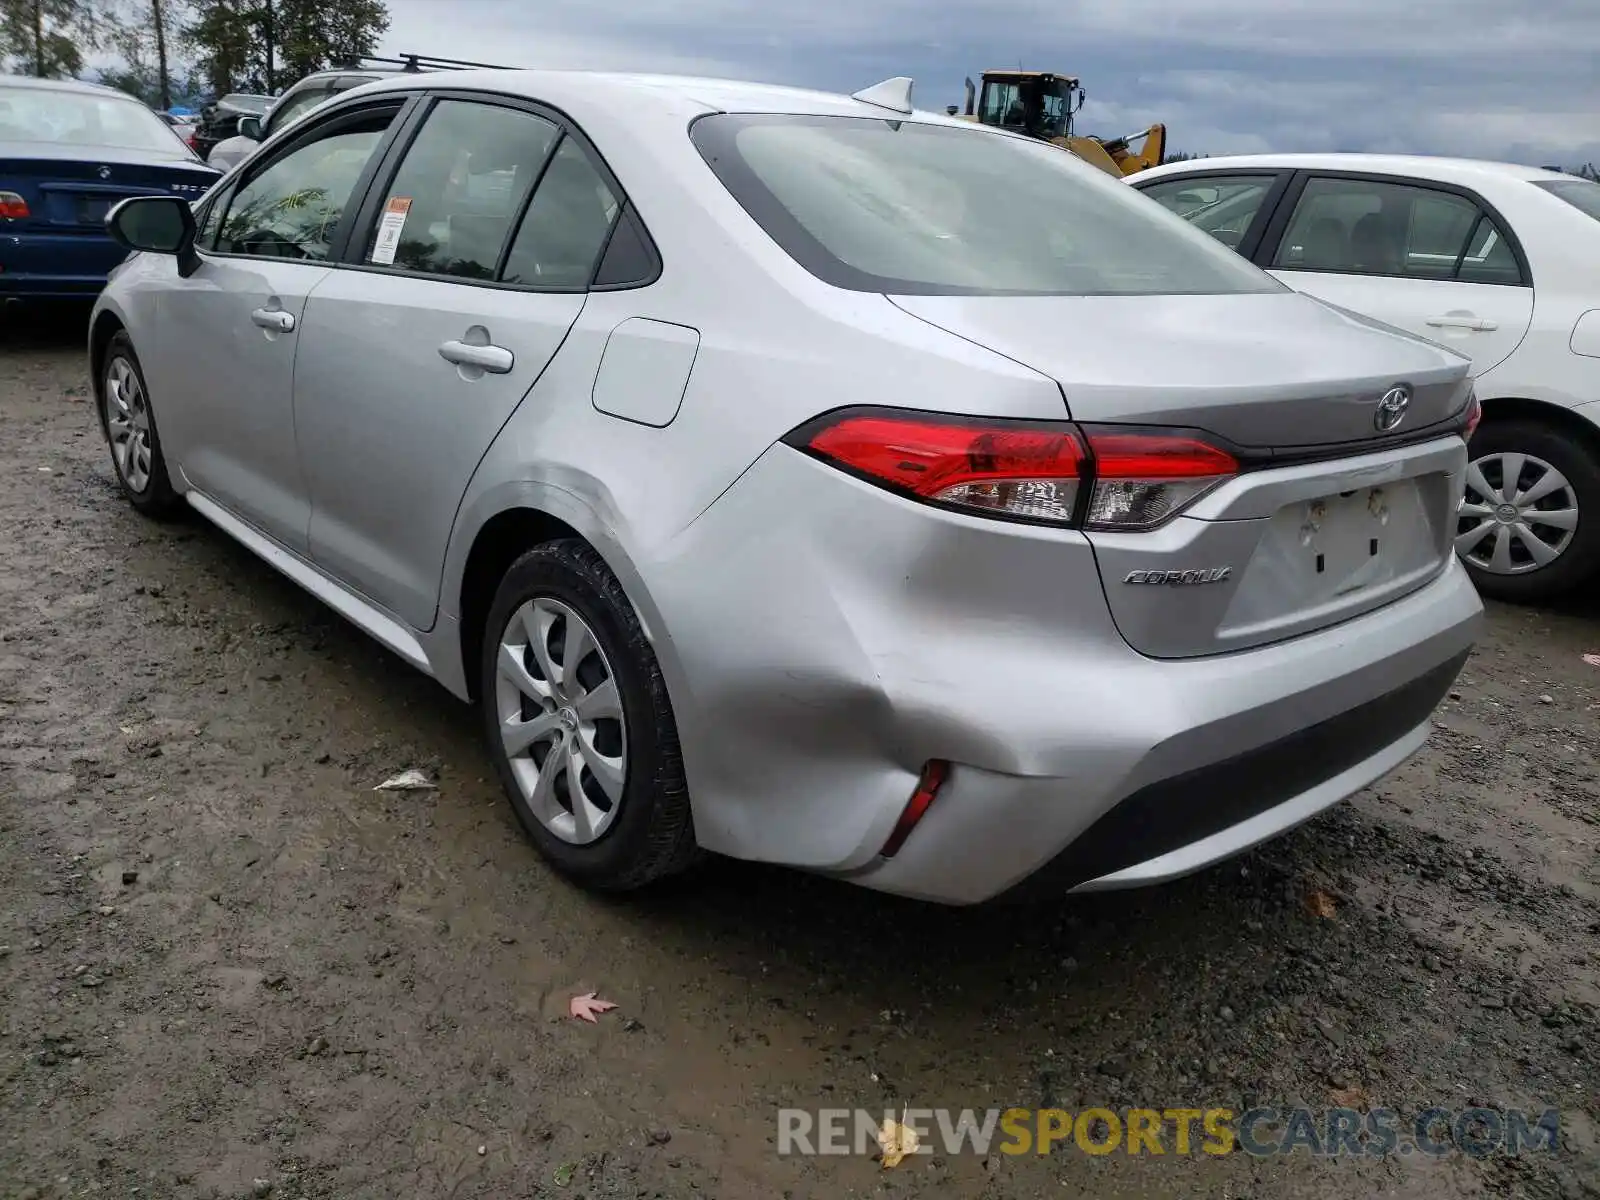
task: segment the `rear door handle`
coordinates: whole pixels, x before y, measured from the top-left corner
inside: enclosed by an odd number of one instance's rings
[[[497,374],[508,374],[514,367],[514,356],[511,351],[496,345],[475,345],[452,339],[441,345],[438,352],[443,359],[458,366],[475,367],[485,372]]]
[[[291,332],[295,326],[295,320],[292,314],[280,309],[272,309],[258,308],[251,313],[251,319],[254,324],[266,330],[283,333]]]
[[[1426,322],[1430,327],[1463,329],[1473,331],[1495,331],[1498,327],[1498,323],[1491,320],[1473,317],[1448,315],[1429,318]]]

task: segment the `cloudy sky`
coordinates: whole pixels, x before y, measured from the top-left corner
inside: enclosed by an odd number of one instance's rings
[[[963,78],[987,68],[1020,66],[1077,73],[1088,89],[1081,132],[1123,134],[1159,119],[1169,126],[1169,149],[1214,154],[1263,150],[1342,150],[1444,153],[1573,166],[1600,159],[1600,0],[946,0],[542,0],[388,0],[393,23],[383,48],[512,65],[683,72],[749,78],[850,91],[901,73],[915,78],[917,104],[934,110],[961,99]]]

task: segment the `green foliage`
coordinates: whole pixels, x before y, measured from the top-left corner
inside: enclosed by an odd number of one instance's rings
[[[373,53],[390,20],[384,0],[194,0],[194,17],[185,27],[186,40],[216,94],[239,90],[277,92],[307,75],[349,58]]]
[[[74,76],[84,68],[84,51],[98,48],[104,41],[107,15],[100,0],[0,0],[0,68],[22,74],[56,78]]]

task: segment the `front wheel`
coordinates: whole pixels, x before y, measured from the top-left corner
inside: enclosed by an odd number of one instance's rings
[[[490,753],[519,820],[540,851],[560,872],[595,889],[615,891],[637,888],[690,865],[697,852],[676,727],[659,664],[622,587],[592,548],[574,539],[540,545],[515,561],[501,582],[485,625],[480,694]]]
[[[1485,423],[1472,438],[1464,499],[1458,513],[1455,547],[1480,591],[1488,597],[1513,602],[1540,602],[1554,599],[1593,579],[1600,571],[1600,463],[1583,442],[1538,420],[1519,419]]]
[[[181,500],[172,487],[164,459],[149,390],[129,335],[121,330],[109,340],[99,388],[100,416],[120,488],[133,506],[146,515],[159,518],[170,516],[181,508]]]

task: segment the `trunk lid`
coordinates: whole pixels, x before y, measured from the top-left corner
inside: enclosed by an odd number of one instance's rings
[[[1322,629],[1381,607],[1423,586],[1448,565],[1466,461],[1465,443],[1452,431],[1470,390],[1467,360],[1431,343],[1298,294],[1023,298],[897,295],[892,302],[911,314],[1043,372],[1060,382],[1071,418],[1083,422],[1198,428],[1233,446],[1245,467],[1165,524],[1146,532],[1088,532],[1113,618],[1130,646],[1155,658],[1183,658],[1235,651]],[[1397,427],[1379,431],[1379,399],[1403,386],[1410,400]]]
[[[198,200],[221,175],[186,155],[174,137],[174,153],[170,159],[108,147],[54,147],[31,144],[25,147],[0,143],[0,190],[18,193],[28,205],[29,217],[6,223],[7,232],[91,233],[105,236],[104,219],[110,208],[125,197],[149,195],[176,195],[191,201]]]
[[[1400,435],[1449,418],[1461,405],[1460,383],[1469,360],[1422,339],[1294,292],[1237,295],[1030,297],[894,296],[891,301],[914,316],[999,352],[1058,380],[1075,421],[1159,424],[1203,429],[1247,448],[1303,449],[1373,440],[1376,402],[1388,389],[1403,382],[1413,390]]]

